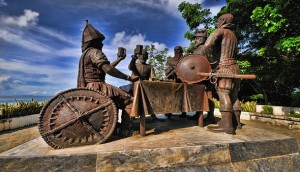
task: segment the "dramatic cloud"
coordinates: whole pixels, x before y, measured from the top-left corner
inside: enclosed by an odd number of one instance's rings
[[[76,76],[77,66],[73,66],[75,67],[73,68],[68,69],[64,67],[60,67],[52,65],[41,65],[31,64],[31,63],[20,60],[14,60],[16,59],[11,60],[7,60],[0,58],[0,70],[11,71],[22,74],[27,74],[28,76],[32,76],[32,78],[23,78],[28,80],[37,81],[37,79],[35,75],[39,76],[38,82],[52,83],[55,84],[65,84],[69,82],[71,82],[65,77],[70,76]],[[17,79],[21,81],[22,83],[22,77]]]
[[[115,34],[114,38],[112,40],[111,45],[116,47],[120,46],[130,50],[133,51],[137,44],[144,45],[149,45],[153,44],[156,48],[156,49],[161,51],[167,48],[165,44],[151,41],[146,40],[146,38],[145,36],[141,34],[131,35],[126,35],[126,33],[127,32],[123,31]]]
[[[52,51],[50,47],[34,40],[28,38],[24,38],[22,34],[18,33],[13,33],[11,32],[0,28],[0,38],[1,38],[7,42],[14,44],[26,49],[37,52],[45,53],[49,53]]]
[[[167,13],[177,17],[181,17],[181,15],[177,9],[179,4],[184,1],[180,0],[160,0],[158,5],[161,10],[163,10],[167,12]],[[189,0],[186,2],[189,2],[193,4],[196,3],[200,3],[200,4],[205,0]]]
[[[154,44],[157,50],[163,50],[168,47],[164,43],[154,42],[146,39],[146,36],[143,35],[139,33],[137,34],[131,35],[127,35],[125,31],[123,31],[121,32],[116,33],[110,44],[111,45],[104,45],[103,52],[106,54],[110,61],[112,61],[116,60],[117,56],[117,51],[118,47],[122,47],[126,48],[127,51],[127,55],[126,59],[121,62],[117,67],[119,70],[126,74],[131,74],[131,71],[128,70],[128,65],[131,59],[130,55],[132,55],[136,45],[142,45],[144,46]],[[108,76],[107,77],[107,83],[118,86],[129,84],[127,81],[118,79]]]
[[[27,27],[36,25],[36,24],[38,21],[39,13],[28,9],[25,9],[24,11],[24,15],[17,17],[7,16],[9,17],[4,17],[3,16],[2,21],[4,24],[15,25],[16,25],[20,27]]]
[[[176,17],[180,17],[181,16],[177,9],[178,5],[182,2],[184,1],[180,0],[131,0],[127,1],[123,0],[116,1],[106,0],[100,0],[78,1],[75,3],[72,2],[75,0],[64,0],[64,4],[61,5],[70,5],[72,6],[76,4],[77,7],[86,8],[91,8],[93,7],[103,9],[109,9],[113,14],[134,13],[140,13],[140,15],[143,15],[143,9],[155,9]],[[186,0],[187,2],[192,3],[200,3],[200,4],[205,1],[203,0]],[[56,2],[53,0],[53,3],[58,3],[58,1]]]
[[[5,2],[5,0],[0,0],[0,7],[7,6],[9,4]]]
[[[36,26],[32,29],[38,30],[37,31],[46,36],[49,36],[55,38],[59,40],[70,44],[71,45],[77,45],[79,41],[72,37],[66,35],[55,30],[48,28],[40,26]]]

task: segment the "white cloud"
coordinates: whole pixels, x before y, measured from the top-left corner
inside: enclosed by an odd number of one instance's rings
[[[0,0],[0,7],[5,6],[9,5],[8,4],[8,3],[4,1],[6,0]]]
[[[81,55],[81,48],[79,47],[75,47],[77,48],[65,48],[58,50],[55,51],[55,53],[57,56],[64,57],[70,57],[79,58]]]
[[[15,84],[19,84],[24,83],[20,80],[13,80],[12,82]]]
[[[28,9],[25,9],[24,11],[24,15],[18,17],[14,17],[10,16],[4,17],[3,16],[2,21],[4,24],[15,25],[16,25],[20,27],[27,27],[36,25],[38,21],[39,13]]]
[[[116,60],[117,56],[118,47],[122,47],[126,48],[127,52],[127,57],[122,61],[120,63],[116,68],[123,72],[124,73],[130,75],[131,73],[132,72],[128,70],[128,65],[131,59],[131,55],[132,55],[137,44],[138,45],[142,45],[144,46],[153,44],[157,50],[161,51],[168,47],[164,43],[154,42],[146,39],[146,36],[145,36],[141,34],[140,33],[131,35],[127,35],[125,31],[115,33],[114,37],[110,43],[110,45],[104,45],[103,50],[103,51],[111,62],[115,60]],[[106,82],[112,85],[119,86],[129,84],[129,82],[127,81],[112,77],[108,75],[107,74]]]
[[[4,75],[0,74],[0,84],[6,81],[11,77],[7,75]]]
[[[160,0],[160,7],[168,13],[175,16],[180,17],[181,17],[181,15],[179,11],[177,10],[178,6],[181,2],[184,2],[181,0]],[[186,2],[192,3],[192,4],[196,3],[200,3],[200,4],[205,0],[187,0]]]
[[[70,79],[68,76],[76,77],[77,73],[77,68],[75,67],[70,69],[51,65],[41,65],[31,64],[27,62],[20,60],[14,60],[16,59],[11,60],[7,60],[0,58],[0,69],[8,71],[24,73],[35,77],[29,78],[31,77],[25,78],[18,78],[18,80],[26,79],[27,80],[35,81],[42,82],[56,84],[65,84],[69,85],[69,83],[74,83],[76,82],[72,82],[74,78]],[[34,75],[44,76],[38,78]],[[13,78],[11,79],[15,79],[17,78]]]
[[[165,49],[166,47],[166,45],[162,43],[150,41],[146,40],[146,37],[143,35],[139,33],[140,34],[130,35],[126,35],[126,33],[127,32],[124,31],[116,33],[114,37],[111,42],[111,45],[115,47],[120,47],[118,46],[124,47],[129,50],[132,51],[133,51],[137,44],[138,45],[151,45],[151,44],[155,45],[156,49],[161,51]]]
[[[0,38],[1,38],[7,42],[17,45],[21,47],[32,51],[44,53],[48,53],[52,51],[51,48],[47,46],[42,44],[42,43],[32,40],[28,38],[25,39],[22,34],[18,33],[14,33],[0,28]]]
[[[79,41],[75,40],[73,39],[75,38],[66,35],[55,30],[48,28],[46,28],[41,26],[37,26],[33,28],[35,29],[39,32],[48,36],[50,36],[59,40],[63,41],[72,45],[77,45]]]

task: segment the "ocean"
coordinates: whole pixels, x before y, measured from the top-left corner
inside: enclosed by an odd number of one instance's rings
[[[34,100],[38,102],[41,102],[50,100],[53,97],[51,96],[41,96],[25,95],[18,95],[16,96],[0,96],[0,104],[7,104],[5,103],[11,104],[15,104],[20,101],[26,102],[30,102],[30,101]]]

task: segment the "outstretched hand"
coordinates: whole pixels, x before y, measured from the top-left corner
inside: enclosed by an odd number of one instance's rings
[[[139,80],[139,77],[137,76],[130,76],[128,79],[129,81],[134,82]]]
[[[123,55],[118,56],[118,59],[123,60],[125,59],[126,55],[127,54],[123,54]]]

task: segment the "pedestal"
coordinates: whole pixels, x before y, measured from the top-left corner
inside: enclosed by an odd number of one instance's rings
[[[196,126],[197,124],[193,121],[182,119],[176,119],[165,122],[147,123],[146,136],[142,137],[138,135],[126,138],[113,138],[104,144],[54,150],[45,143],[42,138],[38,138],[0,154],[0,163],[1,171],[108,171],[223,171],[270,171],[274,172],[279,171],[300,171],[300,157],[296,139],[275,133],[260,129],[244,126],[242,130],[237,130],[237,135],[230,135],[222,133],[212,133],[203,128]]]

